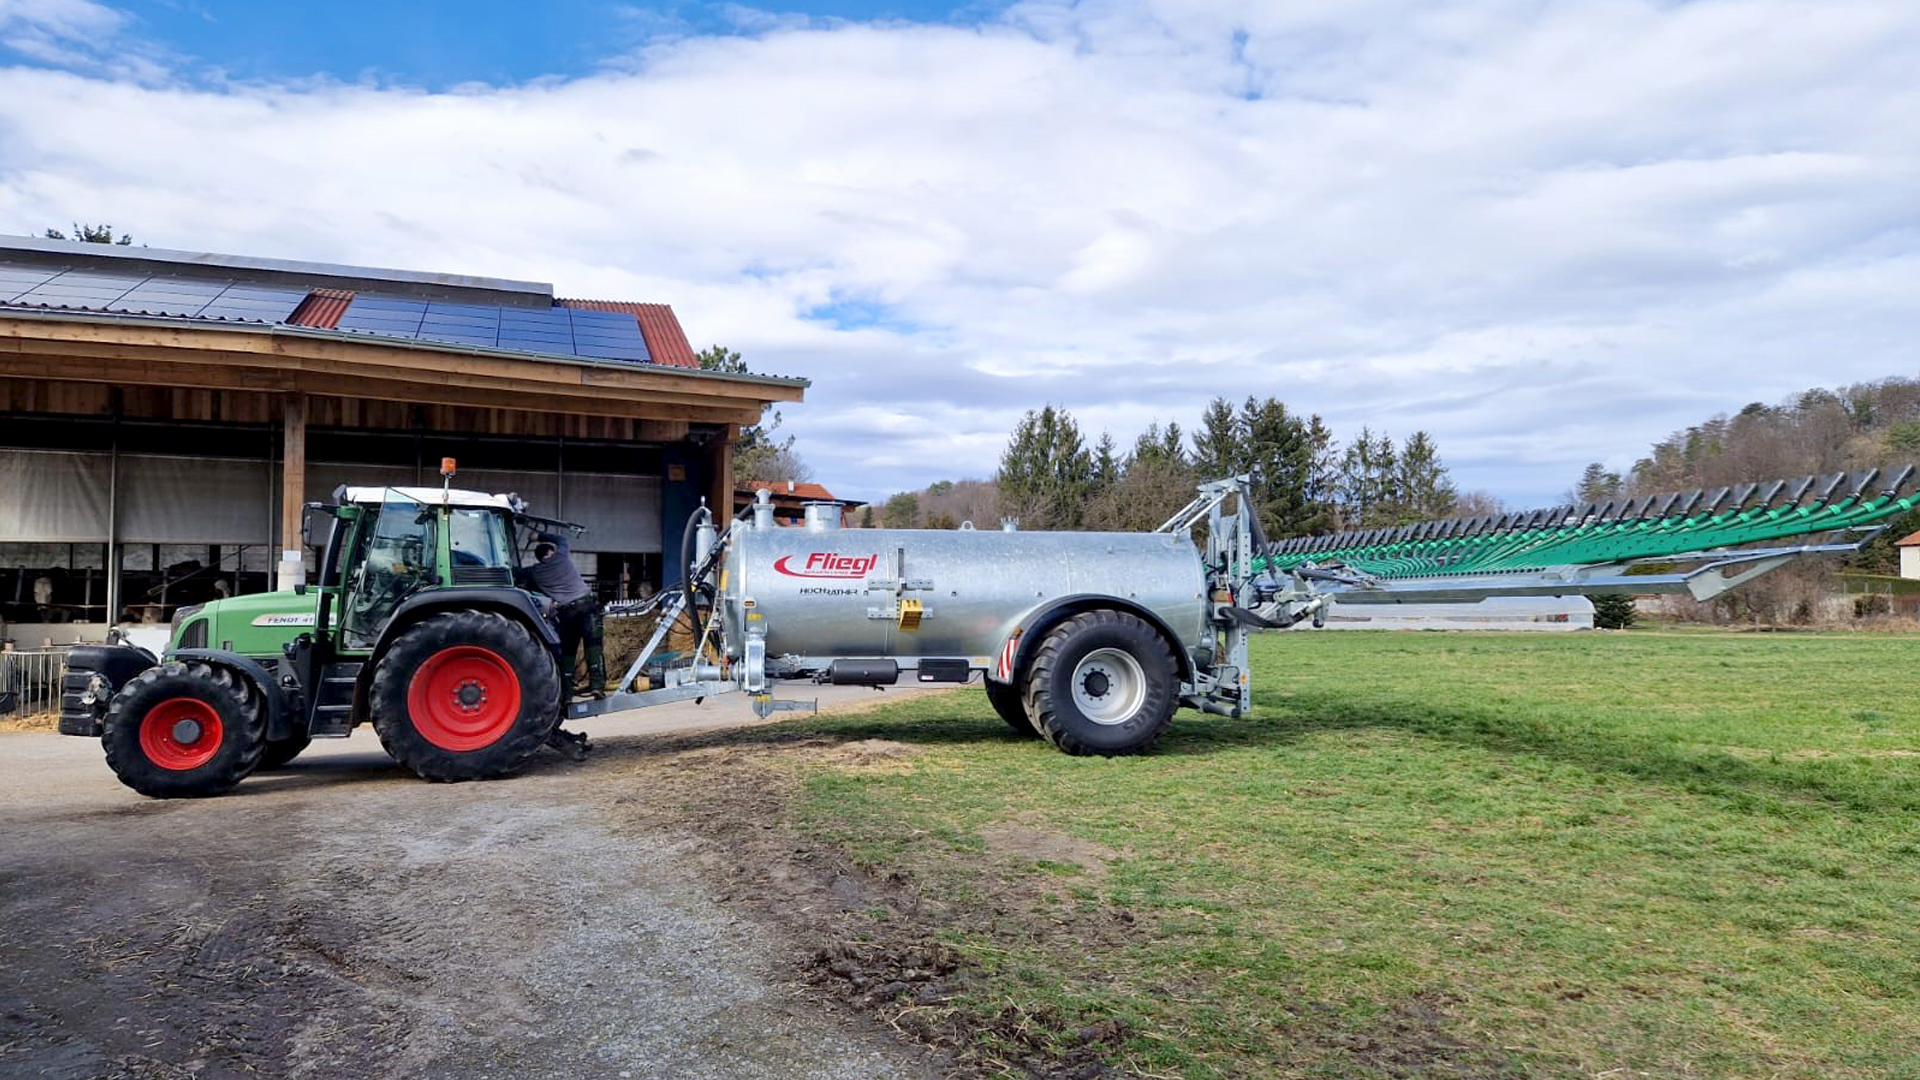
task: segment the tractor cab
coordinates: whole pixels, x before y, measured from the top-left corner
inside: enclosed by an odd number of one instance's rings
[[[343,487],[335,492],[335,506],[310,505],[309,524],[319,515],[333,519],[321,565],[319,592],[337,611],[338,649],[349,651],[371,648],[401,603],[428,588],[514,588],[519,561],[515,527],[531,520],[518,497],[459,490],[403,487],[375,488]]]

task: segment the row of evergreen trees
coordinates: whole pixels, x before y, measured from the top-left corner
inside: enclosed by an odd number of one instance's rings
[[[1175,422],[1151,425],[1124,454],[1105,431],[1090,447],[1072,414],[1050,405],[1027,413],[1012,433],[995,478],[999,512],[1035,529],[1146,530],[1158,525],[1192,498],[1197,481],[1252,472],[1256,505],[1268,536],[1280,537],[1425,520],[1454,513],[1460,499],[1430,435],[1420,430],[1401,443],[1366,428],[1343,447],[1319,416],[1296,414],[1277,398],[1248,398],[1238,406],[1221,397],[1209,403],[1191,437]]]

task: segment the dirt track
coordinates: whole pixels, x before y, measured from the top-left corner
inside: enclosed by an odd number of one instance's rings
[[[97,742],[49,735],[0,735],[0,1075],[11,1077],[473,1077],[918,1077],[939,1075],[941,1061],[798,986],[794,942],[745,906],[717,900],[712,851],[645,814],[620,814],[618,804],[645,806],[647,791],[610,791],[648,740],[611,726],[595,759],[576,767],[546,752],[523,777],[489,784],[428,785],[397,769],[364,731],[216,800],[156,802],[122,789],[102,765]],[[706,710],[729,719],[744,711],[741,702],[710,702]]]

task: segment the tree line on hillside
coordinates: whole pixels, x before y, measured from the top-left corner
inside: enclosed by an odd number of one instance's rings
[[[921,491],[895,494],[882,505],[876,523],[894,527],[954,528],[961,520],[984,524],[1011,517],[1028,529],[1142,531],[1158,526],[1192,498],[1199,481],[1251,472],[1254,498],[1264,529],[1271,538],[1410,522],[1457,513],[1487,513],[1498,506],[1486,493],[1459,494],[1430,434],[1417,431],[1403,442],[1365,427],[1351,442],[1342,446],[1320,416],[1295,413],[1277,398],[1249,398],[1238,405],[1219,397],[1207,405],[1191,435],[1177,422],[1153,423],[1124,451],[1106,431],[1090,443],[1069,411],[1050,405],[1026,413],[1011,434],[993,480],[944,481]]]
[[[1657,443],[1624,474],[1590,462],[1568,493],[1570,501],[1589,502],[1699,488],[1708,489],[1759,481],[1920,462],[1920,379],[1893,377],[1830,389],[1816,388],[1797,393],[1779,404],[1750,403],[1731,416],[1722,414],[1675,432]],[[1892,542],[1920,528],[1920,514],[1892,524],[1853,564],[1875,573],[1894,573],[1898,558]]]
[[[1920,458],[1920,380],[1896,377],[1832,389],[1816,388],[1796,394],[1777,406],[1754,401],[1731,416],[1723,414],[1675,432],[1659,442],[1624,475],[1597,462],[1588,464],[1569,494],[1583,502],[1693,488],[1710,488],[1760,480],[1865,468]]]

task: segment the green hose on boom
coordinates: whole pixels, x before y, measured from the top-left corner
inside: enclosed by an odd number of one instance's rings
[[[1533,571],[1562,566],[1607,564],[1722,549],[1791,537],[1878,527],[1920,505],[1920,493],[1914,490],[1916,467],[1909,465],[1897,470],[1868,470],[1629,499],[1284,540],[1262,545],[1254,569],[1284,572],[1306,566],[1341,566],[1386,580]]]

